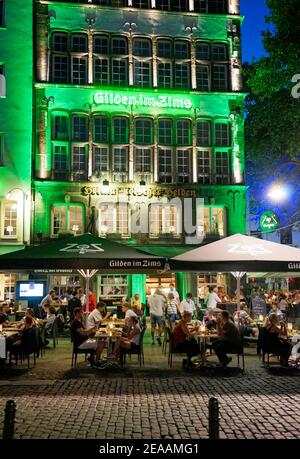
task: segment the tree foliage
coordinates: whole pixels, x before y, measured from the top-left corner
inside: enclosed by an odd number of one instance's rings
[[[271,31],[262,32],[263,43],[267,55],[256,62],[244,65],[244,71],[245,89],[249,94],[246,100],[246,150],[248,158],[267,161],[272,163],[283,157],[294,158],[300,153],[300,99],[293,98],[291,92],[294,85],[292,81],[293,76],[300,73],[300,9],[299,0],[264,0],[271,11],[265,22],[273,26]]]

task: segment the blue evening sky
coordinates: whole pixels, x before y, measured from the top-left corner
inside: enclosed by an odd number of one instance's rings
[[[261,31],[269,27],[269,25],[265,23],[265,17],[268,13],[268,10],[265,4],[264,0],[241,0],[241,15],[245,16],[244,22],[242,28],[242,53],[243,61],[252,62],[253,57],[257,59],[265,54],[262,42]]]

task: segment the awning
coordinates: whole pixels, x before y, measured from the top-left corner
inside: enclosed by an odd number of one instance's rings
[[[80,236],[72,236],[55,240],[48,243],[37,246],[30,247],[0,256],[0,271],[15,270],[48,269],[91,269],[115,271],[124,271],[128,273],[153,271],[165,269],[165,259],[161,256],[155,256],[138,249],[107,239],[98,237],[88,233]]]

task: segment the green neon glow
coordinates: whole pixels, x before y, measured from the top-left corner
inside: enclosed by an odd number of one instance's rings
[[[259,224],[262,231],[267,232],[276,230],[279,226],[280,221],[278,215],[272,211],[266,211],[261,215]]]
[[[116,92],[112,91],[99,91],[95,93],[94,98],[95,103],[101,105],[116,105],[114,106],[122,105],[130,108],[149,107],[181,109],[189,109],[193,108],[193,104],[191,98],[184,98],[180,96],[173,96],[165,94],[156,94],[138,93],[140,94],[128,93],[127,89],[126,91],[120,91]]]

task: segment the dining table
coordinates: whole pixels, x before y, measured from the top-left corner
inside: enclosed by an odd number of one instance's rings
[[[113,352],[113,344],[118,340],[116,339],[121,338],[122,334],[122,329],[120,326],[116,326],[112,323],[108,323],[106,327],[100,327],[95,335],[95,339],[99,339],[107,341],[107,355],[106,359],[101,359],[98,369],[121,369],[121,367],[117,361]]]

